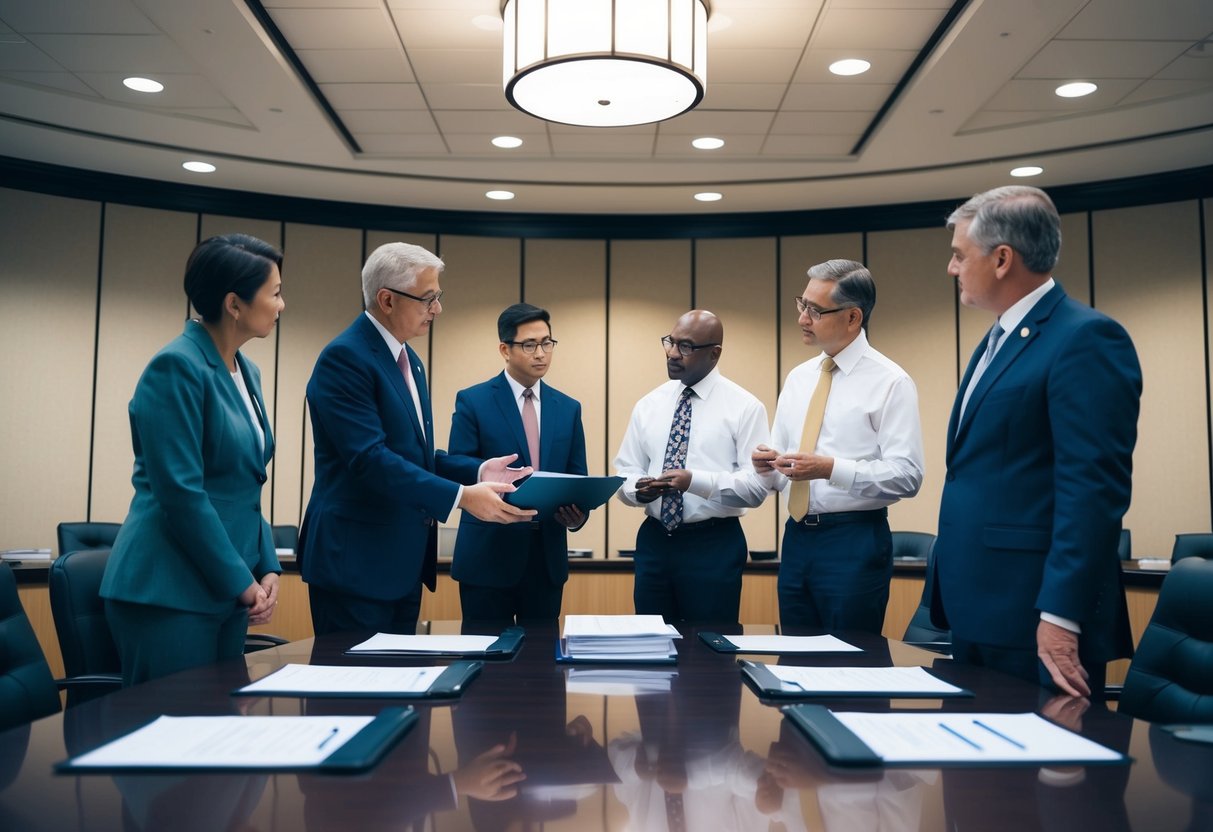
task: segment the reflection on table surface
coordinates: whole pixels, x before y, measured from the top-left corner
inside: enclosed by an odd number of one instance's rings
[[[342,652],[369,634],[353,633],[298,642],[119,692],[0,735],[0,829],[7,830],[361,830],[451,829],[464,830],[848,830],[1192,830],[1213,828],[1213,747],[1185,743],[1152,726],[1078,700],[1052,700],[1038,688],[982,669],[955,666],[934,653],[863,634],[837,634],[865,650],[865,654],[750,658],[806,665],[886,664],[921,665],[978,694],[973,700],[836,700],[823,703],[840,710],[932,709],[1015,712],[1036,711],[1136,759],[1132,766],[1072,768],[901,769],[853,773],[828,768],[813,748],[742,681],[734,656],[712,652],[686,627],[676,667],[618,668],[611,675],[573,673],[553,661],[556,628],[530,627],[522,650],[510,661],[488,662],[460,701],[417,705],[422,719],[373,771],[360,775],[280,774],[57,775],[54,763],[120,735],[160,714],[372,714],[392,700],[314,700],[230,697],[230,691],[289,662],[325,664],[430,664],[427,660],[351,659]],[[431,632],[491,632],[493,627],[434,622]],[[746,626],[744,633],[771,633],[772,627]],[[744,628],[702,627],[735,635]]]

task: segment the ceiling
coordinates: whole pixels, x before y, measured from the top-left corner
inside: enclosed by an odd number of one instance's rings
[[[1045,173],[1025,181],[1045,187],[1213,165],[1213,1],[1193,0],[711,0],[707,95],[696,110],[657,125],[604,129],[549,124],[513,110],[502,95],[500,0],[264,0],[257,11],[243,0],[0,0],[0,155],[167,181],[284,195],[422,208],[553,213],[705,213],[798,210],[953,198],[1007,182],[1011,167],[1039,164]],[[833,77],[825,66],[841,57],[863,57],[873,68],[860,76]],[[1060,99],[1054,87],[1072,80],[1093,81],[1099,90],[1086,98]],[[130,74],[156,78],[166,89],[155,95],[132,92],[120,83]],[[689,142],[702,135],[726,140],[719,151],[694,150]],[[218,170],[201,176],[181,169],[190,158],[212,162]],[[524,139],[519,149],[499,150],[489,140],[503,133]],[[513,191],[515,200],[497,203],[484,197],[491,188]],[[718,203],[695,202],[700,191],[720,192]]]

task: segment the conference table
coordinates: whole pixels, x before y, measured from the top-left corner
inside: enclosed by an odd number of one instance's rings
[[[125,689],[0,735],[0,830],[303,830],[710,830],[1150,830],[1213,829],[1213,746],[1182,742],[1160,728],[1079,700],[1052,698],[1040,688],[982,668],[960,666],[927,650],[865,634],[837,633],[864,653],[749,658],[792,665],[919,665],[976,694],[972,699],[815,699],[836,710],[1037,711],[1134,759],[1130,765],[1057,768],[1013,767],[842,770],[831,768],[783,715],[744,682],[735,655],[715,653],[696,637],[700,630],[769,635],[773,626],[682,627],[677,665],[644,667],[570,666],[554,662],[557,630],[550,625],[529,627],[522,648],[511,660],[488,661],[458,701],[415,703],[421,719],[372,769],[361,774],[275,773],[59,774],[54,764],[121,735],[159,715],[269,715],[374,714],[400,700],[231,697],[229,692],[286,664],[443,664],[453,660],[350,659],[343,651],[370,634],[350,633],[300,641]],[[494,628],[449,622],[422,623],[427,633],[492,632]],[[495,775],[499,758],[516,762],[526,778],[512,786]]]

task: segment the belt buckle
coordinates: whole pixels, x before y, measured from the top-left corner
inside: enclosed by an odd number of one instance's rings
[[[807,527],[816,527],[820,525],[821,514],[808,514],[806,513],[801,520],[801,524]]]

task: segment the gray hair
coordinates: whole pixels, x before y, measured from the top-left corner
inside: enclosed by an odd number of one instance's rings
[[[444,270],[444,262],[438,257],[422,247],[402,242],[395,242],[382,245],[373,251],[366,261],[362,271],[362,288],[365,309],[370,310],[374,308],[376,297],[380,289],[389,288],[407,291],[413,287],[420,272],[433,267],[440,273]]]
[[[1061,247],[1060,217],[1054,204],[1045,191],[1029,186],[1003,186],[976,195],[954,211],[947,219],[947,228],[952,231],[958,222],[966,221],[970,223],[967,231],[969,238],[987,254],[1000,245],[1007,245],[1020,254],[1027,269],[1038,274],[1050,274],[1057,263]]]
[[[876,287],[870,271],[860,262],[843,259],[833,259],[810,267],[807,272],[808,278],[832,282],[834,286],[831,296],[835,305],[851,305],[857,307],[862,313],[862,327],[866,331],[876,303]]]

